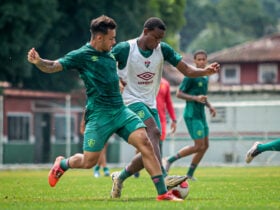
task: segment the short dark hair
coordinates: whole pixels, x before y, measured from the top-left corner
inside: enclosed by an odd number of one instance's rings
[[[116,22],[111,18],[107,16],[103,15],[97,18],[92,20],[90,26],[90,30],[92,34],[100,33],[105,34],[109,33],[108,32],[108,29],[115,29],[117,26]]]
[[[202,54],[206,56],[207,59],[207,52],[206,51],[201,49],[202,50],[198,50],[194,52],[193,56],[194,60],[198,54]]]
[[[147,28],[149,30],[155,30],[153,29],[158,28],[165,31],[166,30],[166,26],[164,22],[159,18],[155,17],[150,17],[152,18],[147,19],[144,24],[144,28]]]

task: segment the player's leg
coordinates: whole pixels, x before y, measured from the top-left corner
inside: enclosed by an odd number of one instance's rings
[[[153,147],[147,136],[146,131],[142,128],[133,132],[130,136],[128,142],[129,143],[135,147],[141,154],[144,166],[147,171],[151,177],[152,180],[154,184],[158,194],[157,200],[171,200],[180,201],[180,199],[177,199],[175,196],[168,192],[166,187],[159,162],[153,150]]]
[[[101,154],[102,156],[102,160],[100,161],[103,161],[99,164],[103,167],[104,176],[110,176],[110,171],[108,167],[107,166],[107,160],[106,155],[107,153],[108,143],[106,143],[102,151],[103,154]]]
[[[78,153],[66,159],[64,157],[60,156],[57,157],[49,173],[48,178],[50,186],[53,187],[56,185],[62,175],[70,168],[79,168],[88,169],[93,167],[96,163],[99,157],[100,153],[101,152],[86,152],[85,150],[84,154],[82,154]]]
[[[280,139],[277,139],[275,140],[267,143],[255,142],[253,145],[248,151],[245,159],[247,163],[250,163],[253,159],[255,157],[261,153],[267,151],[280,151]]]
[[[204,147],[204,137],[205,135],[204,126],[201,120],[195,120],[188,118],[186,118],[185,121],[188,131],[190,135],[193,140],[194,144],[189,146],[189,145],[182,148],[175,154],[167,158],[165,158],[165,163],[164,165],[166,169],[166,171],[169,171],[171,164],[178,160],[182,158],[198,152],[202,150]]]
[[[194,138],[202,138],[202,141],[199,140],[201,139],[195,140],[195,144],[196,142],[198,143],[197,148],[197,152],[194,153],[190,166],[187,172],[187,175],[189,179],[195,181],[196,179],[193,175],[198,165],[202,159],[206,152],[209,147],[209,136],[208,138],[209,133],[209,129],[207,124],[206,119],[200,121],[196,121],[195,124],[197,125],[193,127],[195,127],[195,133],[198,135],[192,134],[193,139]],[[203,132],[202,131],[200,135],[200,130],[204,131]]]
[[[157,200],[179,200],[170,193],[167,193],[167,189],[165,185],[159,162],[155,155],[152,144],[147,135],[144,124],[141,119],[134,114],[130,109],[126,109],[119,119],[119,123],[123,124],[122,128],[118,130],[118,134],[125,140],[130,144],[134,146],[139,152],[136,156],[141,155],[142,163],[147,171],[150,175],[157,190],[159,196]],[[122,184],[123,181],[116,172],[112,174],[113,185],[111,193],[111,198],[118,198],[121,196]],[[129,174],[132,175],[133,173]]]
[[[203,143],[202,145],[198,146],[198,150],[197,151],[193,156],[191,163],[187,172],[188,179],[196,181],[194,180],[196,180],[193,175],[196,169],[203,157],[207,150],[209,146],[209,140],[208,136],[204,138]],[[196,140],[195,142],[197,142]]]

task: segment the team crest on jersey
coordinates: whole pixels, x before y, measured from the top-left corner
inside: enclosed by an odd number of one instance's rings
[[[98,56],[93,56],[91,57],[92,61],[96,62],[94,61],[98,61]]]
[[[151,62],[148,60],[144,62],[144,63],[147,69],[149,67]]]
[[[156,73],[146,72],[143,73],[136,76],[144,80],[149,80],[153,78],[155,74]]]

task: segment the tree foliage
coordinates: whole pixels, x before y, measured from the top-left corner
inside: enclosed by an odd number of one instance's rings
[[[187,18],[187,24],[181,32],[181,49],[188,52],[201,48],[205,49],[209,52],[212,52],[241,43],[248,40],[258,38],[267,34],[272,33],[277,31],[277,26],[279,19],[280,10],[279,9],[279,0],[262,0],[258,1],[252,0],[237,0],[233,1],[223,0],[205,0],[203,1],[187,0],[187,5],[185,13],[185,17]]]
[[[183,15],[185,0],[120,0],[116,1],[106,0],[99,1],[95,0],[90,1],[78,0],[50,0],[46,1],[30,0],[22,0],[14,1],[2,0],[0,7],[1,16],[0,17],[0,37],[4,46],[0,54],[1,63],[0,80],[9,81],[14,87],[22,87],[32,89],[59,91],[67,91],[81,86],[77,72],[62,72],[50,75],[38,71],[34,66],[29,64],[26,59],[27,52],[31,47],[35,47],[39,52],[42,58],[55,59],[60,57],[70,51],[79,47],[89,41],[90,35],[89,28],[90,20],[103,14],[107,15],[115,19],[118,25],[117,36],[117,41],[123,41],[140,35],[144,22],[148,17],[155,16],[162,17],[168,26],[169,31],[167,37],[174,37],[184,22]]]

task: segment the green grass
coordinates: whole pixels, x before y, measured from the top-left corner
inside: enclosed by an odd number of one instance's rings
[[[62,178],[55,188],[49,187],[47,180],[48,170],[26,170],[0,171],[0,209],[14,210],[47,209],[83,209],[142,210],[147,209],[151,210],[196,209],[196,210],[207,209],[213,210],[222,209],[261,210],[276,209],[280,209],[280,167],[199,167],[196,172],[197,182],[193,182],[189,181],[190,189],[190,193],[186,200],[182,203],[166,202],[155,202],[156,192],[148,175],[145,171],[141,171],[141,176],[137,179],[132,177],[126,181],[121,199],[110,199],[111,181],[110,177],[93,178],[91,170],[69,170]],[[169,174],[184,174],[187,168],[172,168]],[[111,171],[115,171],[119,169],[111,169]]]

